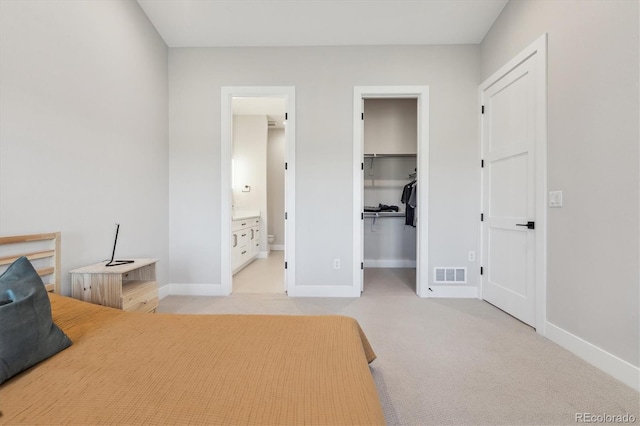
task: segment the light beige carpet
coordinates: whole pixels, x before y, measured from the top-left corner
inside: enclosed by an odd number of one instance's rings
[[[235,294],[229,297],[167,297],[160,302],[159,312],[193,313],[338,314],[354,317],[359,321],[378,356],[371,366],[388,424],[411,425],[517,425],[545,425],[576,424],[576,413],[607,414],[631,414],[640,423],[640,397],[638,393],[548,340],[536,334],[534,330],[483,301],[466,299],[420,299],[414,293],[412,270],[366,269],[365,290],[361,298],[289,298],[283,294]]]

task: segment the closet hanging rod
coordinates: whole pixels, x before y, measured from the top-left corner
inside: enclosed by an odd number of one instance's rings
[[[417,154],[364,154],[365,159],[366,158],[370,158],[391,157],[407,157],[409,158],[413,157],[417,157]]]

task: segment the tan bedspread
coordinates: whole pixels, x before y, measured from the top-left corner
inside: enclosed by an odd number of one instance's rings
[[[384,424],[384,418],[375,385],[367,363],[376,357],[355,319],[338,316],[189,315],[149,314],[126,313],[51,294],[54,320],[74,342],[71,347],[17,376],[0,386],[0,424],[85,424],[273,424]]]

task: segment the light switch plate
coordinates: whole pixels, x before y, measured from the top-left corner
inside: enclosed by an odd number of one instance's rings
[[[549,207],[562,207],[563,205],[563,192],[561,191],[550,191],[548,201]]]

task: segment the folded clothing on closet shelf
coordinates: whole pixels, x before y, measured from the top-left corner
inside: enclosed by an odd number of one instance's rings
[[[380,211],[383,212],[389,212],[391,211],[398,212],[399,210],[398,206],[392,205],[379,204]]]
[[[370,206],[364,206],[364,212],[392,212],[390,211],[398,212],[399,210],[398,206],[392,205],[391,206],[383,204],[379,204],[378,207]]]

